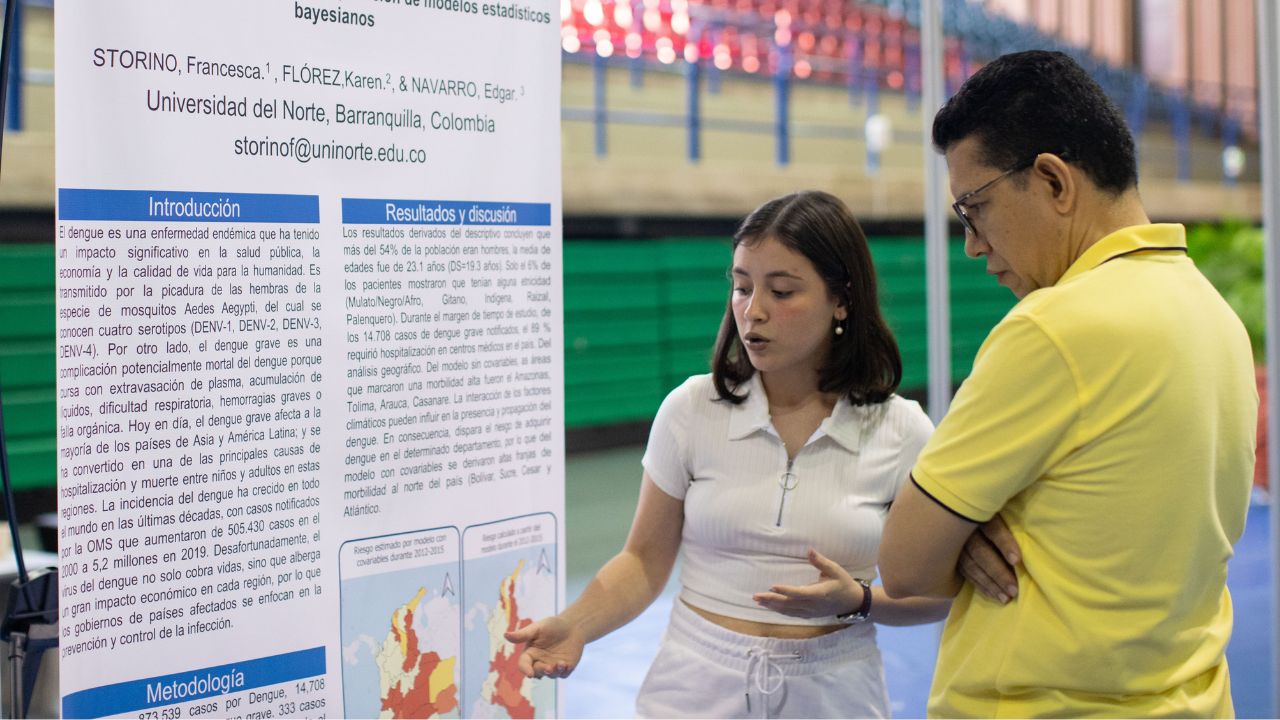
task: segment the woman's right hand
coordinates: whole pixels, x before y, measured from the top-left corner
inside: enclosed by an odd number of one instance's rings
[[[535,622],[520,629],[505,633],[507,641],[524,646],[517,665],[526,678],[566,678],[573,672],[581,658],[586,640],[571,624],[557,614]]]
[[[563,611],[505,634],[507,641],[516,644],[517,668],[528,678],[565,678],[572,673],[581,659],[585,644],[607,634],[638,616],[661,592],[669,577],[678,552],[683,528],[683,501],[658,488],[646,470],[635,518],[624,549],[605,564],[575,602]]]

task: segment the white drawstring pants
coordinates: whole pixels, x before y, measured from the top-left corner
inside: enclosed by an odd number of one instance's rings
[[[676,598],[669,625],[657,655],[639,691],[635,712],[638,718],[888,718],[890,713],[881,657],[875,642],[874,625],[857,625],[808,640],[765,638],[744,635],[719,627],[696,614]]]

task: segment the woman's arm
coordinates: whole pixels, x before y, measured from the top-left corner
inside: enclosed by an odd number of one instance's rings
[[[657,598],[668,581],[679,547],[683,524],[683,502],[660,490],[646,471],[635,516],[623,550],[602,567],[585,589],[583,595],[560,615],[580,628],[589,643],[635,618]]]
[[[584,646],[632,620],[653,602],[663,589],[670,575],[681,540],[683,523],[683,501],[672,497],[658,487],[645,472],[635,517],[623,549],[600,569],[579,598],[558,615],[546,618],[506,635],[510,642],[527,645],[519,661],[521,670],[529,677],[567,677],[578,663]]]

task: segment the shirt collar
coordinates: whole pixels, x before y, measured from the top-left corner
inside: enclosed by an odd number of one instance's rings
[[[1144,250],[1186,250],[1185,227],[1179,224],[1150,224],[1132,226],[1120,229],[1105,236],[1090,247],[1075,261],[1055,284],[1059,285],[1071,279],[1122,255]]]
[[[767,399],[759,373],[754,373],[750,379],[736,390],[749,393],[741,404],[731,406],[728,433],[729,440],[741,440],[756,432],[763,431],[773,434]],[[862,415],[869,409],[852,406],[847,397],[841,397],[837,402],[830,416],[824,419],[811,440],[826,435],[850,452],[858,452],[861,443],[864,424]]]
[[[862,437],[866,424],[866,414],[881,406],[853,406],[846,396],[842,396],[833,409],[832,414],[821,423],[818,431],[824,433],[848,451],[856,454],[860,449]]]
[[[731,405],[728,438],[732,440],[740,440],[757,431],[767,431],[771,426],[767,399],[758,373],[753,373],[749,380],[735,389],[739,394],[745,391],[747,395],[744,401],[736,405]]]

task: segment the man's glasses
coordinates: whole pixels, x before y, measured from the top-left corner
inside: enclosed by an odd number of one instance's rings
[[[1030,160],[1019,164],[1009,169],[977,188],[963,194],[952,204],[952,208],[967,233],[976,237],[978,233],[968,213],[966,203],[976,196],[1012,174],[1029,168],[1034,163],[1035,157]]]

